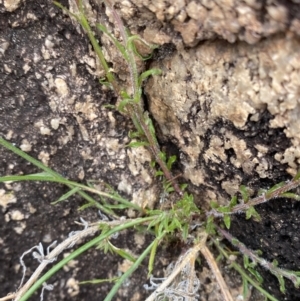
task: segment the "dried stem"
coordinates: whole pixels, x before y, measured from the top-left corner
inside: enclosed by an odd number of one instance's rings
[[[34,272],[29,279],[16,293],[6,296],[7,299],[0,299],[1,301],[11,299],[15,301],[19,300],[27,291],[37,280],[42,272],[46,267],[50,263],[54,261],[58,255],[59,255],[66,249],[73,247],[77,242],[86,237],[94,234],[100,230],[100,225],[104,223],[110,226],[117,226],[123,224],[124,220],[114,220],[112,221],[103,221],[91,224],[83,230],[75,232],[57,246],[48,254],[41,259],[40,264]],[[131,220],[126,220],[127,222]],[[83,224],[86,226],[88,224]]]
[[[44,257],[42,261],[38,267],[34,272],[26,283],[15,293],[15,297],[14,301],[15,301],[19,300],[30,287],[35,283],[39,276],[45,268],[49,263],[53,262],[57,256],[65,250],[72,246],[81,239],[88,236],[93,234],[100,230],[99,228],[99,224],[94,226],[93,226],[78,232],[73,235],[69,237],[61,243],[55,248],[46,256]]]
[[[4,297],[0,298],[0,301],[5,301],[10,300],[15,298],[15,293],[12,293]]]
[[[205,244],[200,250],[201,254],[202,254],[209,265],[211,270],[214,274],[218,283],[222,293],[225,301],[233,301],[233,299],[225,282],[222,275],[214,258],[210,251]]]
[[[196,259],[199,252],[205,245],[206,240],[207,236],[208,235],[204,234],[199,243],[198,243],[187,251],[180,260],[180,262],[176,265],[174,269],[171,273],[159,287],[144,301],[154,301],[157,295],[162,294],[171,284],[174,280],[181,272],[184,268],[186,266],[192,262],[194,265],[195,259]]]

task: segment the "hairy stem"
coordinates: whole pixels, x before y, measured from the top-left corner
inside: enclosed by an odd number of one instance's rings
[[[280,197],[282,194],[295,188],[299,186],[300,184],[300,179],[296,179],[298,180],[293,180],[288,182],[283,186],[276,189],[274,191],[265,193],[255,198],[248,201],[247,203],[243,204],[239,204],[233,207],[232,209],[232,213],[243,212],[250,208],[252,206],[254,206],[268,201],[272,199]]]
[[[106,3],[112,12],[114,18],[118,27],[123,40],[124,45],[128,58],[128,66],[130,74],[132,87],[132,95],[134,104],[128,104],[126,108],[137,129],[141,129],[146,139],[149,144],[148,148],[157,163],[158,163],[166,178],[172,185],[174,189],[180,196],[183,194],[182,191],[169,170],[166,164],[162,159],[160,154],[161,154],[160,148],[154,134],[150,131],[145,119],[144,115],[144,111],[142,107],[142,102],[140,98],[140,91],[136,61],[134,53],[132,47],[129,47],[128,42],[128,37],[125,31],[125,27],[120,17],[109,0],[105,0]]]
[[[235,238],[228,232],[218,227],[218,232],[239,249],[240,252],[251,259],[251,261],[255,264],[260,264],[260,265],[268,270],[279,279],[282,277],[284,277],[292,281],[296,288],[300,286],[300,278],[298,275],[298,273],[290,270],[278,268],[275,264],[264,259],[259,257],[256,253],[251,250],[247,248],[244,244],[240,242]]]

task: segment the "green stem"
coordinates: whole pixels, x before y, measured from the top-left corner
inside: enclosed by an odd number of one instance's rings
[[[127,206],[128,207],[133,208],[137,210],[142,211],[142,209],[137,205],[122,198],[122,197],[109,194],[84,185],[73,181],[67,180],[63,178],[56,178],[51,176],[41,175],[35,174],[37,175],[15,176],[8,176],[0,177],[0,182],[4,182],[13,181],[15,182],[20,181],[39,181],[54,182],[67,185],[68,186],[74,188],[72,187],[77,187],[83,190],[105,197],[115,200]]]
[[[98,57],[103,68],[105,72],[108,82],[113,86],[114,90],[118,91],[115,78],[111,72],[109,67],[106,61],[103,53],[101,48],[92,31],[88,21],[87,20],[84,13],[83,9],[82,0],[80,0],[79,3],[79,8],[80,14],[79,21],[82,26],[85,30],[88,35],[89,38]]]
[[[138,206],[132,203],[127,201],[120,197],[108,194],[75,182],[67,180],[58,173],[53,170],[16,147],[7,141],[0,137],[0,145],[10,150],[27,161],[31,163],[45,172],[50,176],[40,175],[18,176],[6,176],[0,178],[0,182],[11,181],[22,181],[26,180],[37,181],[44,181],[55,182],[59,183],[64,184],[70,188],[78,187],[84,190],[124,203],[134,209],[141,211],[142,209]],[[78,194],[83,197],[88,201],[94,203],[95,201],[87,194],[83,191],[78,191]],[[98,204],[98,208],[107,214],[117,216],[110,210]]]
[[[122,20],[116,11],[113,7],[113,6],[109,1],[105,1],[106,4],[110,9],[120,31],[121,36],[123,40],[124,46],[128,59],[128,65],[130,73],[132,88],[133,98],[136,103],[139,103],[140,101],[139,87],[138,80],[138,73],[135,58],[134,53],[132,49],[132,46],[128,45],[128,37],[123,23]]]

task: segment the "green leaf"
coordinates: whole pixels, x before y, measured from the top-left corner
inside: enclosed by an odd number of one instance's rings
[[[245,255],[243,255],[243,261],[244,267],[246,270],[249,266],[249,257]]]
[[[240,192],[245,203],[247,203],[249,199],[249,195],[247,187],[243,185],[241,185],[240,188]]]
[[[256,249],[258,250],[255,250],[255,254],[258,256],[262,256],[263,254],[263,253],[260,249]]]
[[[235,206],[236,204],[237,206],[237,196],[233,196],[231,199],[229,206],[231,208]]]
[[[189,226],[187,223],[183,225],[182,230],[182,236],[184,241],[186,241],[188,236],[189,230]]]
[[[230,213],[231,212],[231,208],[228,206],[221,206],[217,208],[217,211],[223,213]]]
[[[240,241],[235,238],[234,237],[231,241],[231,242],[234,246],[238,246],[240,242],[238,242]]]
[[[249,292],[248,282],[246,278],[244,277],[242,277],[243,283],[243,299],[246,300],[248,296]]]
[[[173,163],[176,162],[177,157],[175,156],[177,155],[172,155],[174,156],[169,157],[167,162],[167,166],[169,170],[171,170]]]
[[[220,253],[215,260],[217,261],[215,262],[219,262],[224,259],[224,255],[221,253]]]
[[[39,173],[38,173],[26,175],[28,178],[32,177],[36,178],[37,177],[42,177],[40,178],[45,177],[54,177],[53,175],[47,172],[41,172]]]
[[[111,250],[117,254],[121,257],[125,259],[129,260],[129,261],[134,263],[136,260],[131,254],[122,249],[118,248],[111,244],[110,240],[108,243],[110,244]]]
[[[257,195],[260,196],[266,194],[267,190],[265,189],[260,188],[258,191]]]
[[[134,103],[133,99],[131,98],[124,98],[126,99],[122,99],[122,100],[118,106],[118,110],[121,112],[125,112],[125,110],[126,106]]]
[[[299,179],[300,179],[300,171],[298,171],[298,172],[293,179],[295,181]]]
[[[153,270],[155,257],[159,241],[160,240],[156,239],[153,244],[152,248],[151,249],[148,265],[148,278],[151,275]]]
[[[87,203],[83,205],[78,208],[78,211],[82,211],[90,207],[95,206],[91,203]]]
[[[105,208],[112,209],[120,209],[118,210],[128,209],[128,205],[124,204],[117,204],[113,205],[111,204],[107,204],[106,203]]]
[[[141,86],[142,83],[147,77],[157,75],[163,74],[162,73],[161,69],[158,69],[154,68],[149,70],[148,70],[142,73],[139,77],[138,81],[138,85]]]
[[[174,192],[174,189],[172,185],[171,184],[167,184],[165,188],[164,186],[165,191],[168,193]]]
[[[272,262],[272,264],[276,267],[278,267],[278,262],[275,258]]]
[[[224,216],[223,220],[227,229],[230,229],[231,219],[229,214],[228,214],[224,215]]]
[[[183,192],[188,186],[188,184],[185,183],[180,185],[180,188]]]
[[[165,174],[160,170],[159,170],[155,172],[155,177],[162,176]]]
[[[250,219],[251,217],[255,218],[253,219],[258,222],[261,221],[261,217],[260,216],[253,206],[250,207],[250,208],[246,210],[246,219]]]
[[[149,143],[144,141],[134,141],[130,142],[127,146],[126,144],[126,147],[137,148],[135,147],[148,146],[149,144]]]
[[[113,89],[112,85],[109,81],[108,82],[106,78],[101,78],[100,80],[99,78],[99,83],[102,85],[107,87],[112,90]]]
[[[107,35],[112,40],[114,44],[120,52],[125,60],[128,62],[129,62],[129,58],[126,52],[126,50],[124,46],[115,38],[112,35],[103,24],[97,24],[96,27]]]
[[[149,118],[149,114],[148,112],[144,112],[143,116],[145,124],[147,125],[149,130],[151,134],[154,139],[155,141],[156,139],[155,129],[152,121],[150,117]]]
[[[159,223],[162,221],[159,219],[155,219],[153,220],[149,223],[149,224],[147,228],[149,230],[154,227]],[[152,215],[157,215],[160,213],[155,214],[157,213],[153,213]]]
[[[79,15],[78,17],[76,14],[71,13],[71,11],[69,10],[64,6],[60,3],[56,1],[53,1],[54,6],[55,5],[64,11],[68,14],[75,18],[79,23],[80,21]]]
[[[140,42],[151,50],[153,50],[159,47],[160,46],[155,45],[151,45],[149,44],[139,36],[137,35],[130,35],[130,33],[126,28],[127,36],[127,43],[126,48],[133,51],[141,60],[146,60],[152,57],[152,52],[150,55],[146,56],[142,56],[136,49],[134,42],[136,40]]]
[[[57,204],[59,202],[63,201],[67,199],[71,196],[76,193],[80,190],[82,190],[78,187],[75,187],[73,188],[63,195],[57,200],[51,203],[53,205]]]
[[[164,152],[160,152],[159,155],[159,156],[163,162],[166,162],[166,154]]]
[[[123,90],[121,92],[120,90],[120,95],[122,99],[132,99],[131,96],[126,92],[128,91]]]
[[[116,106],[114,105],[108,104],[106,104],[102,106],[104,108],[111,109],[115,110],[116,108]]]
[[[150,162],[150,167],[153,168],[155,168],[156,162],[157,161],[153,160]]]
[[[210,204],[210,205],[212,209],[216,209],[219,208],[219,204],[215,201],[211,201]]]
[[[206,228],[206,232],[209,234],[215,234],[215,231],[214,218],[211,214],[207,219]]]
[[[248,267],[248,271],[253,275],[260,284],[263,282],[263,278],[259,273],[259,272],[254,269],[250,267]]]
[[[268,190],[267,189],[266,195],[267,200],[273,192],[279,188],[283,187],[286,183],[285,182],[281,182],[275,185],[271,188]]]
[[[285,281],[283,276],[281,275],[276,275],[277,278],[279,282],[280,286],[280,291],[285,294],[286,289],[285,288]]]
[[[142,138],[140,137],[142,136],[140,132],[136,131],[133,132],[131,131],[130,130],[128,135],[130,139]]]
[[[279,196],[282,197],[294,199],[298,201],[300,200],[300,196],[294,193],[288,192],[284,192],[286,193],[283,193]]]

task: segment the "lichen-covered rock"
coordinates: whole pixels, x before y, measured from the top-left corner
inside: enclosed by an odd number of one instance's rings
[[[117,0],[114,2],[120,5],[120,13],[126,21],[129,27],[145,35],[143,36],[150,41],[160,44],[177,40],[176,33],[180,33],[184,43],[188,46],[194,46],[201,41],[209,40],[220,38],[231,43],[238,41],[245,41],[250,44],[254,44],[264,38],[280,32],[292,31],[298,36],[300,31],[300,18],[299,1],[295,0],[283,1],[267,1],[249,0],[245,1],[237,0],[204,0],[198,1],[192,0],[170,0],[166,1],[160,0],[147,0],[121,1]],[[151,19],[151,24],[146,22]],[[147,24],[146,28],[142,26]]]
[[[300,142],[299,125],[300,108],[299,103],[300,94],[299,81],[300,69],[298,65],[299,57],[300,40],[290,33],[289,35],[276,35],[255,45],[250,45],[243,42],[238,42],[234,45],[224,41],[206,42],[200,46],[186,50],[182,50],[158,65],[163,71],[163,76],[151,78],[147,85],[146,90],[149,97],[150,110],[159,125],[164,136],[172,140],[178,147],[181,153],[181,162],[184,167],[184,176],[196,185],[205,184],[210,176],[203,167],[212,164],[230,165],[237,171],[230,189],[222,182],[228,180],[222,171],[218,176],[221,186],[231,195],[236,193],[242,179],[238,171],[248,175],[257,175],[261,178],[272,178],[273,164],[285,166],[286,171],[294,175],[299,167],[300,159],[299,146]],[[255,127],[262,119],[264,112],[269,112],[271,119],[263,125],[267,128]],[[286,148],[283,141],[288,137],[292,144]],[[282,141],[272,138],[274,134],[281,137]],[[230,128],[225,123],[231,123]],[[269,132],[264,134],[265,130]]]

